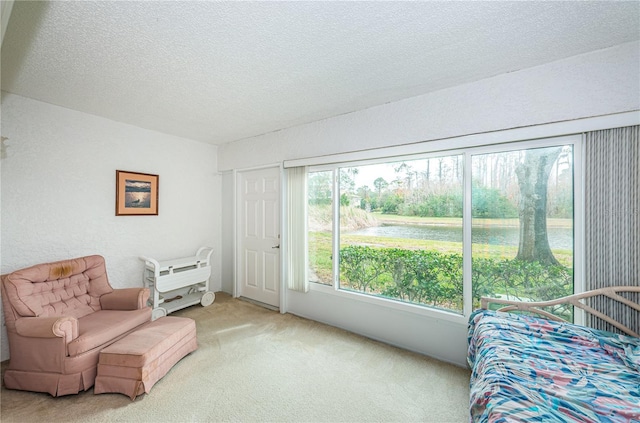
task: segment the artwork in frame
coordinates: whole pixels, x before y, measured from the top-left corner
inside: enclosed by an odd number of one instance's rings
[[[116,216],[129,215],[158,215],[158,192],[159,176],[151,174],[116,170]]]

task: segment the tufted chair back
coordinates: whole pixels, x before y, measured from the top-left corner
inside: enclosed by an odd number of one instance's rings
[[[17,271],[4,276],[3,291],[2,298],[7,330],[15,330],[15,320],[21,317],[46,317],[67,316],[80,318],[101,309],[99,297],[113,291],[108,281],[104,257],[96,255],[75,259],[41,264]]]

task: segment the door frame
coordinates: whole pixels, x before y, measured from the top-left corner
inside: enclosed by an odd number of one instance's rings
[[[284,169],[282,163],[270,164],[233,170],[233,270],[233,289],[232,296],[237,299],[240,295],[239,282],[239,268],[240,264],[239,259],[241,255],[238,249],[241,244],[239,240],[240,232],[238,225],[243,219],[239,215],[241,208],[239,203],[240,197],[238,193],[240,188],[241,174],[245,172],[274,168],[278,168],[280,187],[279,217],[280,227],[280,254],[279,269],[280,273],[279,288],[279,310],[281,314],[286,313],[286,292],[284,268],[286,249],[286,232],[284,208],[286,195],[284,190],[286,186],[284,178]]]

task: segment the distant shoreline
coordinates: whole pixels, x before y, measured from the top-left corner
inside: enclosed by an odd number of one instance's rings
[[[380,224],[412,225],[419,226],[441,226],[462,227],[462,218],[450,218],[406,216],[384,214],[377,212],[372,213]],[[519,221],[517,218],[509,219],[501,219],[473,218],[474,226],[519,227]],[[551,218],[547,220],[547,228],[562,228],[569,229],[573,227],[573,223],[572,219]]]

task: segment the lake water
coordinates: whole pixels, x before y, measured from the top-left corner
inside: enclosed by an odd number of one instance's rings
[[[401,225],[383,225],[376,227],[371,227],[348,233],[351,234],[386,237],[462,242],[462,228],[453,226]],[[473,227],[472,234],[472,243],[509,246],[518,246],[519,240],[519,227],[504,227],[488,226],[486,227]],[[551,249],[573,250],[573,228],[548,228],[548,236]]]

